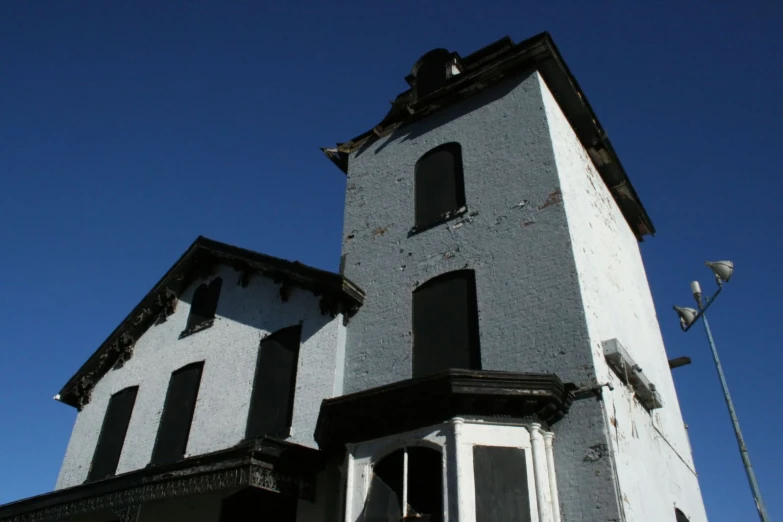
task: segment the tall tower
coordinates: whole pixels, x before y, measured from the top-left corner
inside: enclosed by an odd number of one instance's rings
[[[386,431],[333,438],[348,443],[346,521],[371,512],[385,477],[386,461],[404,455],[406,478],[402,516],[428,512],[409,481],[425,475],[426,459],[413,450],[439,446],[443,452],[444,510],[449,520],[705,521],[706,516],[690,449],[638,244],[655,230],[600,123],[547,33],[516,44],[507,37],[465,57],[440,48],[423,55],[406,78],[411,88],[397,98],[385,120],[363,135],[324,151],[347,175],[342,271],[366,291],[365,303],[347,326],[343,397],[324,403],[319,436],[325,441],[330,411],[344,405],[345,418],[391,425]],[[423,409],[435,389],[419,383],[435,381],[446,374],[448,392],[463,399],[445,400],[454,416],[438,432],[413,422],[417,393]],[[394,411],[399,401],[389,398],[386,418],[356,415],[361,401],[385,394],[392,397],[408,384],[417,391],[408,410]],[[557,401],[529,408],[550,386],[563,392]],[[413,448],[391,453],[395,436],[399,447]],[[524,487],[501,492],[520,479]],[[515,394],[528,402],[514,403]]]

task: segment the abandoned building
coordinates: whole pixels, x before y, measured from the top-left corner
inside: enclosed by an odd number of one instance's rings
[[[0,521],[138,522],[167,521],[431,522],[702,521],[707,520],[689,444],[638,244],[655,229],[597,118],[547,33],[516,44],[506,37],[465,57],[441,48],[422,55],[405,79],[411,88],[398,96],[386,117],[363,135],[322,151],[347,177],[341,268],[339,275],[199,237],[61,390],[55,399],[79,410],[54,492],[0,506]]]

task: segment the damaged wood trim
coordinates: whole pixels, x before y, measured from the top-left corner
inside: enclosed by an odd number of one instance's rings
[[[411,379],[323,401],[315,432],[315,438],[320,447],[328,451],[344,449],[345,444],[355,443],[440,423],[456,416],[467,417],[510,418],[533,417],[551,426],[566,415],[573,401],[572,386],[562,383],[557,376],[549,374],[529,374],[475,370],[450,370],[445,372]]]
[[[392,108],[379,124],[350,141],[340,144],[335,148],[322,150],[345,174],[348,170],[348,156],[354,151],[370,144],[404,125],[410,124],[460,100],[467,98],[504,79],[531,70],[537,70],[543,78],[604,182],[612,194],[629,226],[639,242],[647,235],[655,235],[655,227],[635,191],[606,133],[578,83],[568,68],[549,33],[542,33],[515,45],[506,37],[463,58],[464,68],[461,74],[441,88],[418,101],[413,101],[413,88],[402,93],[392,103]],[[619,183],[627,185],[627,197],[613,189]],[[629,202],[622,202],[625,196]]]
[[[145,468],[106,479],[29,498],[0,507],[0,520],[11,522],[60,522],[71,517],[107,510],[120,513],[149,502],[214,492],[245,486],[254,487],[286,495],[292,494],[309,501],[314,501],[316,493],[315,475],[323,465],[322,452],[293,444],[265,439],[256,439],[226,450],[190,458],[167,466]]]
[[[195,280],[212,275],[217,264],[225,264],[251,274],[259,274],[272,278],[284,279],[291,285],[310,291],[315,295],[330,295],[340,303],[337,308],[352,316],[364,301],[364,291],[341,275],[222,243],[199,236],[187,250],[63,387],[57,397],[59,401],[81,410],[90,400],[93,387],[101,377],[113,368],[122,366],[132,355],[135,342],[153,325],[163,323],[175,311],[179,297]],[[183,337],[210,326],[200,325],[190,331],[181,333]]]

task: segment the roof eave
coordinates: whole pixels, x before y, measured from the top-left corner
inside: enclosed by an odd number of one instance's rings
[[[90,389],[132,346],[136,341],[159,317],[164,301],[172,297],[177,298],[194,277],[199,255],[212,256],[211,262],[246,266],[253,264],[252,270],[271,272],[304,287],[318,286],[325,293],[338,296],[342,312],[352,315],[363,303],[365,295],[360,287],[343,276],[298,263],[258,253],[199,236],[174,264],[61,389],[56,399],[79,410],[82,406],[83,390]]]
[[[532,68],[539,71],[591,159],[619,207],[635,236],[641,242],[646,235],[654,235],[655,228],[597,117],[582,90],[568,68],[549,33],[544,32],[504,50],[501,40],[489,46],[497,46],[499,51],[492,55],[492,60],[485,62],[482,68],[465,75],[424,99],[406,106],[409,113],[391,120],[388,115],[378,126],[335,148],[322,150],[345,174],[348,170],[348,157],[353,150],[404,125],[411,123],[459,100],[470,96],[481,89],[476,89],[465,94],[462,90],[478,81],[493,84],[500,79]],[[403,100],[410,94],[410,89],[398,96],[397,100]]]

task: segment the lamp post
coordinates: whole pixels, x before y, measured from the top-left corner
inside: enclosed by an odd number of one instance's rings
[[[740,426],[729,391],[712,334],[707,320],[706,311],[723,289],[723,284],[729,281],[733,273],[734,266],[732,261],[706,262],[706,265],[713,271],[718,288],[711,297],[703,297],[701,289],[698,281],[692,281],[691,286],[692,294],[698,306],[698,310],[692,308],[674,307],[680,319],[680,324],[683,331],[688,331],[701,317],[703,323],[714,361],[735,434],[746,473],[754,498],[759,517],[762,522],[769,522],[758,484],[751,463],[748,451],[741,432]]]

